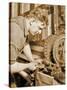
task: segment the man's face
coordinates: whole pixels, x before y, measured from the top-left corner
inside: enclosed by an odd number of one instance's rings
[[[45,27],[45,26],[42,22],[37,19],[33,18],[30,18],[29,21],[29,29],[31,34],[34,35],[39,33],[40,35],[41,33],[41,32]]]

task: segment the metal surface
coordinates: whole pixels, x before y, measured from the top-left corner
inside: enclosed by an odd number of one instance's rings
[[[59,35],[56,40],[53,47],[53,57],[57,64],[58,63],[61,65],[59,66],[64,66],[65,63],[64,58],[65,54],[64,56],[65,53],[64,50],[65,52],[64,47],[64,42],[65,44],[64,39],[64,34],[60,35]]]

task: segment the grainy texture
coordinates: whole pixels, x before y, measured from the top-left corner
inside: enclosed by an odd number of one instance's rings
[[[16,62],[16,61],[22,64],[23,63],[27,64],[29,63],[28,59],[24,54],[23,50],[24,46],[28,44],[29,43],[32,54],[32,58],[33,57],[35,62],[37,62],[37,66],[35,70],[36,71],[32,71],[28,69],[29,68],[23,70],[24,74],[22,75],[19,74],[23,72],[21,72],[13,73],[13,75],[10,71],[9,78],[9,86],[12,87],[20,87],[37,86],[54,85],[58,85],[65,84],[65,6],[54,5],[38,4],[32,4],[26,3],[28,4],[22,3],[10,3],[9,6],[9,19],[10,23],[9,30],[10,39],[9,44],[10,44],[9,46],[10,56],[9,60],[11,60],[13,61],[8,63],[13,64]],[[24,22],[25,18],[29,19],[29,17],[33,17],[37,19],[37,24],[35,26],[39,24],[38,21],[42,22],[42,23],[44,26],[44,28],[40,34],[38,33],[34,35],[33,35],[27,30],[27,36],[25,33],[25,29],[27,29],[26,27]],[[34,27],[34,31],[35,29],[37,27]],[[27,49],[27,53],[29,53],[28,51]],[[31,22],[30,25],[32,25]],[[30,69],[32,67],[31,65]]]

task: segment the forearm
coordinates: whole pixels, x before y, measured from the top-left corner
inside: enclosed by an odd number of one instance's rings
[[[37,65],[37,63],[35,62],[33,62],[25,64],[17,62],[9,66],[11,68],[9,69],[11,73],[14,73],[19,72],[23,70],[28,68],[30,70],[34,71],[36,69]]]
[[[29,64],[25,64],[16,62],[15,64],[10,65],[10,72],[13,73],[19,72],[29,67],[30,66],[30,62]]]
[[[24,71],[20,71],[19,73],[30,85],[31,83],[31,79],[30,75],[29,75]]]
[[[25,55],[28,59],[30,61],[34,61],[32,54],[31,49],[29,44],[27,44],[23,49],[23,51]]]

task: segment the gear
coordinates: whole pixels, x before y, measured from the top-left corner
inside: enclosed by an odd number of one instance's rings
[[[45,61],[45,60],[50,62],[51,60],[51,54],[53,46],[54,43],[57,37],[57,35],[53,35],[49,36],[45,41],[44,46],[44,56],[45,58],[44,63]]]

